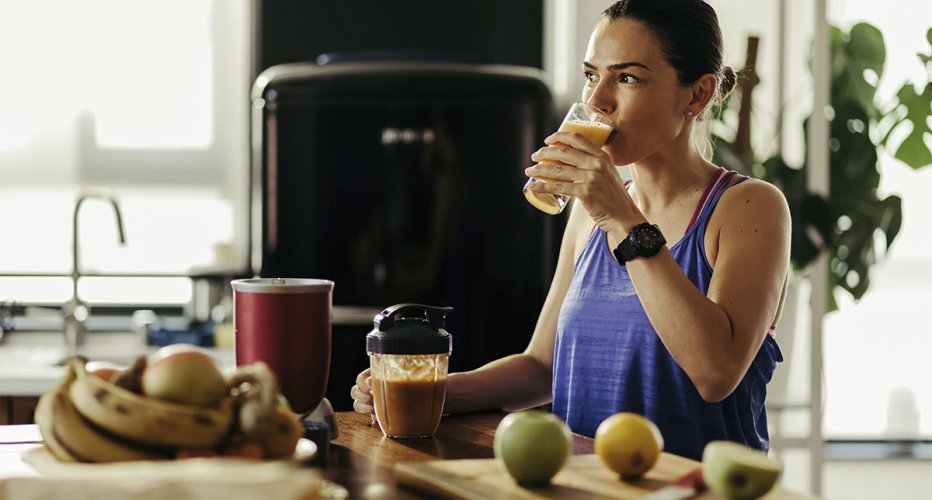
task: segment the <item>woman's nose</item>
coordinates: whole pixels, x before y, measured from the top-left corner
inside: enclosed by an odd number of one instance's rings
[[[607,114],[611,114],[615,108],[615,100],[607,87],[603,86],[603,82],[599,82],[596,86],[584,101],[588,104],[594,106]]]

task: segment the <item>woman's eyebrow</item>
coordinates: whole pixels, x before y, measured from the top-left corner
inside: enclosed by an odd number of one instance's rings
[[[608,70],[613,71],[621,70],[626,69],[630,67],[639,67],[651,71],[650,67],[645,64],[634,61],[629,62],[625,62],[613,64],[608,66]],[[598,69],[593,64],[584,61],[583,65],[590,69]]]

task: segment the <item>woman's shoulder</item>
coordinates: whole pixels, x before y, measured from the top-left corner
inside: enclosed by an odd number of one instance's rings
[[[758,209],[767,207],[777,210],[785,210],[788,214],[788,206],[783,192],[773,184],[763,180],[751,177],[736,177],[729,188],[724,191],[719,204],[719,208],[743,210],[750,208]],[[752,203],[756,207],[747,207]]]
[[[790,222],[790,212],[784,195],[777,187],[763,180],[749,178],[744,181],[730,186],[722,195],[708,222],[705,239],[707,255],[710,263],[714,266],[722,249],[726,247],[734,249],[742,248],[754,254],[765,254],[763,248],[789,248],[791,227]]]
[[[723,193],[712,214],[709,223],[710,229],[722,228],[731,226],[738,227],[746,227],[747,223],[753,220],[760,221],[767,221],[767,225],[773,230],[781,231],[789,225],[790,213],[786,199],[782,191],[772,184],[763,180],[749,177],[739,183],[737,177],[733,182]]]

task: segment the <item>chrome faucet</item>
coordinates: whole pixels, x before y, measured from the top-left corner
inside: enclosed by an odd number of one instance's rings
[[[69,302],[63,307],[64,332],[66,348],[69,354],[76,354],[77,347],[85,343],[86,332],[85,321],[89,315],[87,305],[78,298],[78,282],[81,276],[79,265],[79,212],[84,201],[91,198],[95,198],[110,202],[114,210],[120,245],[125,244],[125,237],[121,211],[115,197],[105,191],[85,191],[80,193],[74,206],[72,230],[72,270],[71,274],[72,286],[72,296]]]

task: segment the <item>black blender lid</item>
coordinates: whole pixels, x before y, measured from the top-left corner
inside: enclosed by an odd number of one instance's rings
[[[454,309],[450,307],[440,307],[418,304],[405,304],[393,305],[374,317],[373,330],[367,336],[367,351],[371,353],[388,354],[450,354],[452,345],[452,337],[444,328],[446,315]]]

